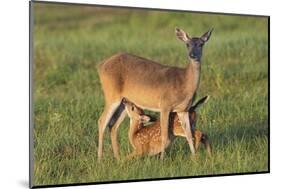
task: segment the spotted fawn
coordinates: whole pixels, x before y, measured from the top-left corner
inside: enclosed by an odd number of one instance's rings
[[[144,114],[143,110],[135,105],[135,104],[124,98],[122,101],[125,106],[126,111],[130,119],[129,136],[129,140],[134,149],[132,153],[127,156],[127,159],[130,159],[136,156],[155,155],[161,153],[161,132],[160,121],[159,119],[154,122],[150,125],[144,127],[144,123],[151,121],[151,116]],[[206,102],[209,96],[205,96],[205,97],[201,99],[194,105],[189,109],[190,123],[192,127],[192,132],[195,142],[195,147],[196,151],[199,148],[200,142],[204,144],[207,151],[210,156],[212,152],[210,143],[207,135],[203,133],[199,130],[195,129],[197,117],[196,109]],[[168,139],[167,143],[165,147],[166,148],[170,145],[176,136],[180,136],[185,137],[185,132],[176,113],[172,112],[169,118],[169,132]]]

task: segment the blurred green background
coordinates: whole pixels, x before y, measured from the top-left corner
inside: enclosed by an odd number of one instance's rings
[[[185,12],[169,12],[150,10],[55,4],[33,3],[34,9],[33,45],[34,123],[34,185],[60,184],[153,178],[238,173],[268,171],[268,18],[231,15],[208,14]],[[174,30],[176,26],[182,28],[192,36],[200,36],[210,28],[214,28],[214,32],[204,48],[200,87],[197,96],[210,95],[210,99],[200,111],[197,127],[209,135],[213,145],[214,155],[209,158],[203,148],[198,153],[195,160],[191,160],[189,149],[184,138],[178,138],[167,151],[167,156],[163,162],[156,157],[146,157],[128,161],[122,160],[118,163],[113,157],[108,130],[105,135],[104,158],[101,164],[97,163],[98,128],[97,121],[103,109],[104,101],[97,73],[96,65],[103,60],[116,53],[124,51],[151,59],[164,64],[185,67],[188,62],[186,55],[186,47],[175,37]],[[128,140],[128,117],[120,128],[119,136],[120,140],[122,158],[132,150]]]

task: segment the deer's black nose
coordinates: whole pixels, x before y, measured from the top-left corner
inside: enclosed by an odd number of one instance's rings
[[[191,53],[189,54],[190,58],[196,58],[195,54],[193,53]]]

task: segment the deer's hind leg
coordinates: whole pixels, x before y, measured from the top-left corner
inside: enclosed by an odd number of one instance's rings
[[[106,126],[107,126],[112,118],[113,115],[119,106],[120,106],[121,100],[122,99],[111,102],[107,102],[105,106],[104,110],[100,117],[98,121],[99,129],[99,136],[98,153],[98,160],[101,160],[103,151],[103,146],[104,134]]]
[[[114,155],[114,157],[118,159],[120,158],[119,151],[118,134],[118,129],[120,125],[126,116],[127,113],[126,112],[123,104],[121,103],[116,113],[116,122],[111,125],[110,123],[110,129],[111,139],[112,147]]]

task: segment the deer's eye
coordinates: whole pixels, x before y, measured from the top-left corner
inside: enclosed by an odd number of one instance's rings
[[[134,106],[132,106],[131,110],[134,111]]]

